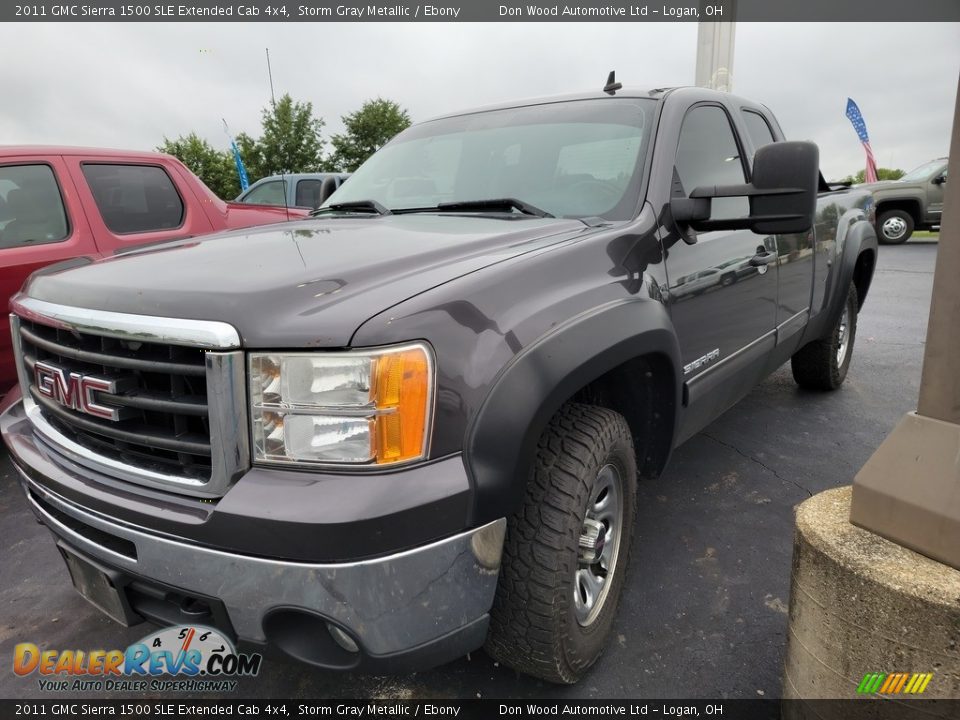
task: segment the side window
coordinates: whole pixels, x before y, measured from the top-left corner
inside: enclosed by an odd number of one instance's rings
[[[747,110],[743,110],[742,115],[750,140],[756,149],[768,144],[774,143],[775,139],[771,129],[765,118],[760,114],[754,111]]]
[[[320,194],[322,181],[317,179],[306,179],[298,181],[296,188],[295,205],[302,207],[317,208],[320,203]]]
[[[182,224],[184,216],[184,205],[171,180],[163,169],[156,166],[82,163],[82,170],[105,224],[110,231],[117,234],[125,234],[175,229]]]
[[[281,180],[267,182],[253,189],[242,201],[247,204],[256,204],[282,206],[285,205],[284,190],[284,185]]]
[[[44,164],[14,166],[0,166],[0,249],[22,246],[59,242],[65,240],[70,233],[62,197],[52,168]]]
[[[681,129],[676,158],[676,168],[685,193],[688,193],[698,186],[741,184],[745,182],[745,175],[735,135],[725,111],[716,106],[698,106],[690,110],[685,116]],[[713,198],[711,206],[711,219],[727,219],[747,216],[749,212],[748,198]]]

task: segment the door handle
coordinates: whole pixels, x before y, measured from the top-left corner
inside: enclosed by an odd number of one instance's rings
[[[765,266],[773,262],[777,259],[777,254],[770,252],[764,250],[764,251],[757,254],[749,260],[749,265],[755,267]]]

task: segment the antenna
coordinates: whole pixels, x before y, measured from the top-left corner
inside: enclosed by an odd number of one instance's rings
[[[265,48],[270,91],[271,103],[276,119],[276,106],[271,64],[269,52],[269,48]],[[280,172],[283,191],[283,199],[285,212],[287,221],[290,220],[288,198],[287,194],[288,190],[285,172],[281,167]]]
[[[615,71],[611,70],[608,76],[606,84],[603,89],[604,92],[610,95],[615,95],[616,91],[622,89],[622,83],[616,82],[615,77]]]

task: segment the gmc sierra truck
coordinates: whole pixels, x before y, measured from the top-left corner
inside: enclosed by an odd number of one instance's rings
[[[931,229],[939,226],[944,203],[944,186],[947,181],[947,158],[941,158],[924,164],[895,181],[885,181],[857,186],[872,193],[876,209],[876,229],[879,241],[884,244],[900,244],[906,242],[915,230]]]
[[[558,683],[577,682],[600,655],[618,608],[633,535],[638,483],[659,475],[674,450],[788,360],[801,387],[831,391],[842,384],[851,362],[858,313],[868,293],[877,252],[868,193],[823,185],[815,144],[788,141],[765,106],[727,94],[692,88],[626,91],[610,83],[604,91],[518,103],[452,115],[411,126],[374,155],[308,220],[235,232],[35,273],[10,304],[21,390],[7,399],[0,426],[29,505],[52,533],[80,593],[119,622],[203,623],[239,641],[272,648],[322,668],[384,672],[430,667],[479,648],[518,670]]]

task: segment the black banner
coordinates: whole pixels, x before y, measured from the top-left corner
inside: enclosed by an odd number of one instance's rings
[[[580,22],[735,21],[899,22],[912,21],[960,22],[960,0],[730,0],[661,0],[657,2],[610,0],[584,0],[572,3],[542,2],[519,2],[515,0],[438,0],[435,4],[408,1],[373,3],[351,0],[332,2],[325,0],[279,0],[146,2],[131,0],[93,0],[81,3],[38,1],[5,3],[0,6],[0,22],[73,22],[96,21],[119,22],[481,22]]]
[[[473,720],[548,718],[618,718],[682,720],[688,718],[720,718],[724,720],[773,720],[779,718],[790,720],[868,720],[928,720],[960,717],[960,700],[903,700],[866,698],[846,700],[571,700],[556,701],[495,699],[475,700],[369,700],[234,700],[216,701],[165,699],[84,700],[47,698],[42,700],[0,700],[0,718],[77,717],[173,718],[190,717],[285,718],[353,718],[359,720],[379,718],[411,718]]]

